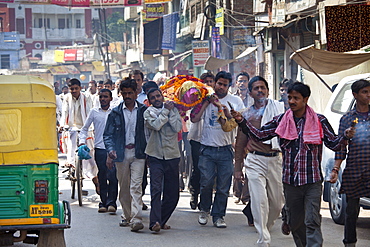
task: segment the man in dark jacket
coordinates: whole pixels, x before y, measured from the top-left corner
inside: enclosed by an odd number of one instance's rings
[[[120,189],[119,194],[119,198],[123,211],[122,220],[119,226],[131,226],[131,231],[135,232],[144,228],[142,221],[142,181],[145,165],[145,154],[146,142],[144,128],[144,121],[143,114],[147,107],[136,101],[137,95],[137,84],[135,80],[127,79],[120,84],[120,91],[124,101],[114,108],[108,117],[103,137],[105,146],[108,152],[107,166],[112,167],[114,161],[116,165],[117,177]]]

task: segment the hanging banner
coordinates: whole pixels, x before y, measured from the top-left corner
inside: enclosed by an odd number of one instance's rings
[[[214,26],[219,27],[219,34],[222,35],[224,34],[224,9],[222,8],[218,8],[220,9],[216,9],[216,15],[215,17],[216,25]]]
[[[193,66],[196,67],[201,67],[205,65],[207,58],[208,60],[210,50],[209,43],[209,41],[192,41],[193,57]]]
[[[145,0],[145,4],[156,3],[160,3],[171,2],[171,0]]]
[[[0,2],[5,3],[14,3],[14,0],[0,0]]]
[[[128,7],[141,6],[143,4],[143,0],[124,0],[124,4],[122,4],[126,7]]]
[[[64,61],[76,61],[77,49],[67,49],[65,50],[64,51]]]
[[[55,50],[54,53],[54,61],[56,62],[63,63],[64,61],[64,50]]]
[[[104,6],[102,7],[107,6],[123,6],[124,4],[124,0],[93,0],[90,2],[90,6]]]
[[[212,27],[212,55],[217,58],[220,58],[221,45],[220,40],[219,28],[217,27]]]
[[[50,0],[50,3],[53,4],[62,6],[75,7],[89,7],[90,5],[90,0]]]
[[[49,4],[50,2],[50,0],[21,0],[20,3],[25,4],[29,3],[31,4],[40,3],[45,4]]]

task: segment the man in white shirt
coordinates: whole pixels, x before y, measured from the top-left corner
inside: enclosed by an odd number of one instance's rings
[[[146,106],[136,101],[137,95],[137,84],[133,79],[128,79],[121,82],[120,87],[121,94],[124,101],[114,108],[108,117],[105,129],[103,136],[105,145],[110,157],[116,164],[118,182],[120,187],[119,194],[119,198],[123,211],[122,220],[119,226],[131,226],[131,231],[136,232],[144,228],[142,221],[142,182],[145,164],[145,156],[146,141],[144,127],[144,118],[143,116]],[[113,161],[107,160],[109,166]]]
[[[138,70],[134,70],[129,76],[130,78],[135,80],[136,81],[138,86],[137,89],[138,96],[137,99],[138,102],[143,103],[146,98],[147,100],[147,97],[142,88],[144,78],[144,74],[140,71]]]
[[[102,89],[99,93],[99,97],[100,107],[92,108],[79,135],[79,139],[80,145],[84,145],[88,136],[88,131],[91,124],[95,125],[94,126],[94,134],[95,140],[94,144],[95,148],[95,160],[98,167],[98,177],[100,188],[100,196],[101,202],[99,203],[99,207],[98,212],[102,213],[106,212],[115,213],[117,208],[116,202],[118,193],[118,181],[116,175],[116,169],[117,168],[113,167],[109,170],[106,164],[107,156],[107,152],[103,140],[103,133],[106,125],[106,121],[111,110],[110,103],[112,100],[112,94],[110,90],[106,89]]]
[[[232,144],[234,140],[236,131],[224,132],[220,124],[224,123],[223,114],[224,110],[229,108],[240,109],[244,107],[242,100],[238,97],[228,93],[228,89],[232,83],[232,77],[230,73],[221,70],[215,77],[215,93],[209,102],[204,103],[199,113],[192,117],[191,122],[199,122],[202,118],[204,122],[202,133],[199,162],[198,166],[201,174],[200,185],[200,206],[201,212],[198,221],[202,226],[207,224],[210,210],[212,205],[211,217],[212,215],[214,226],[218,228],[225,228],[226,224],[223,217],[225,216],[228,196],[231,184],[231,180],[233,172],[233,153]],[[212,204],[213,186],[216,177],[216,195]]]

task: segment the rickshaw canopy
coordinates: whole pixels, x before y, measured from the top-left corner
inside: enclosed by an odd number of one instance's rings
[[[58,163],[56,124],[56,97],[50,82],[38,77],[30,76],[8,75],[0,75],[0,165],[40,164],[53,163]]]

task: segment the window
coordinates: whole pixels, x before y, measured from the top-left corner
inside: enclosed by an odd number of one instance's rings
[[[76,21],[76,28],[81,28],[81,21],[82,20],[78,19]]]
[[[25,34],[24,19],[22,18],[18,19],[16,19],[16,31],[20,32],[18,33],[21,34]]]
[[[1,55],[1,59],[0,57],[1,61],[0,60],[1,64],[0,68],[3,69],[10,69],[10,55]]]
[[[0,32],[1,32],[5,31],[3,29],[3,19],[4,18],[0,17]]]
[[[58,29],[65,29],[65,19],[58,19]]]
[[[42,28],[43,26],[43,20],[44,19],[40,18],[38,20],[38,28]]]
[[[67,28],[70,28],[69,21],[69,19],[66,19],[67,23]]]
[[[44,27],[49,28],[50,28],[50,18],[46,18],[45,20],[44,18]]]
[[[344,85],[338,93],[332,104],[331,109],[332,111],[340,114],[344,114],[351,109],[352,106],[354,101],[354,98],[352,94],[351,86],[354,81],[352,81]]]

